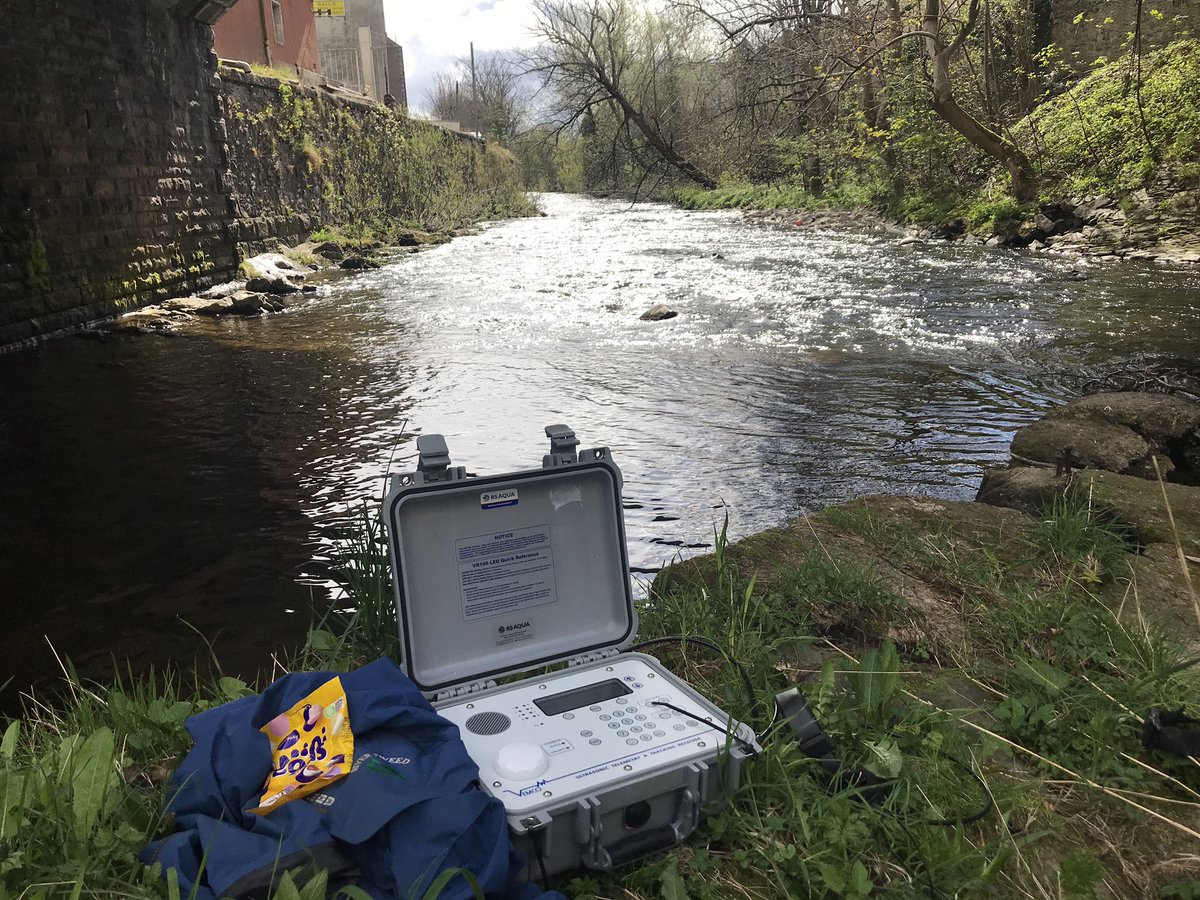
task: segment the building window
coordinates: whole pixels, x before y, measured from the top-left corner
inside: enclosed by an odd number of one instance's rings
[[[271,0],[275,38],[276,42],[281,44],[285,43],[282,3],[282,0]]]

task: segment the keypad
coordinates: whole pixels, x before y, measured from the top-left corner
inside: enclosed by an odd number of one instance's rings
[[[644,689],[647,684],[652,692],[658,686],[642,671],[636,676],[617,675],[634,693],[549,716],[544,715],[531,702],[514,705],[508,713],[517,725],[530,729],[528,740],[547,750],[549,740],[566,745],[556,753],[565,754],[564,761],[570,761],[571,743],[589,752],[578,763],[586,767],[598,761],[625,758],[636,765],[640,753],[649,749],[654,742],[666,745],[695,735],[710,727],[704,720],[709,710],[704,706],[694,706],[695,715],[679,712],[658,704],[669,702],[683,709],[694,708],[685,697],[675,694],[654,695]],[[485,721],[481,713],[488,712],[484,703],[470,707],[475,718],[468,729],[464,720],[464,730],[480,734]],[[553,719],[562,720],[575,726],[561,724],[556,732]],[[506,737],[514,730],[511,726],[505,732]]]

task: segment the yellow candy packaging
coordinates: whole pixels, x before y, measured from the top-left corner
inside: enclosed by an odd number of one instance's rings
[[[265,783],[259,805],[248,811],[259,814],[266,814],[286,803],[322,789],[349,773],[353,761],[354,743],[346,697],[340,678],[336,677],[319,687],[261,728],[271,741],[272,769]]]

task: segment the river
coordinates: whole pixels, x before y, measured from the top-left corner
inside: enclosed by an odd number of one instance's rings
[[[480,474],[540,464],[546,423],[568,423],[586,446],[607,444],[623,470],[631,566],[645,572],[710,546],[726,515],[732,535],[748,534],[858,494],[885,492],[971,499],[984,466],[1004,461],[1013,430],[1074,393],[1090,373],[1145,360],[1187,364],[1200,356],[1200,272],[1135,262],[1096,262],[950,243],[904,245],[888,234],[750,225],[738,215],[551,195],[541,198],[546,217],[504,222],[366,273],[331,280],[287,313],[263,319],[203,321],[176,336],[60,340],[0,358],[0,593],[9,684],[5,698],[57,669],[51,646],[88,675],[206,657],[208,640],[228,672],[249,674],[298,640],[332,593],[324,564],[331,534],[352,507],[380,494],[385,471],[412,467],[416,433],[444,433],[455,461]],[[668,322],[641,322],[640,312],[661,301],[681,314]]]

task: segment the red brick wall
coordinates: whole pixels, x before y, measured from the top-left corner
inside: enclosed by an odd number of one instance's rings
[[[275,33],[273,10],[271,0],[239,0],[214,26],[216,52],[222,58],[287,67],[298,65],[310,71],[319,71],[319,55],[317,50],[316,31],[311,0],[282,0],[283,32],[284,42],[279,42]],[[263,21],[266,25],[266,41],[264,46]]]

